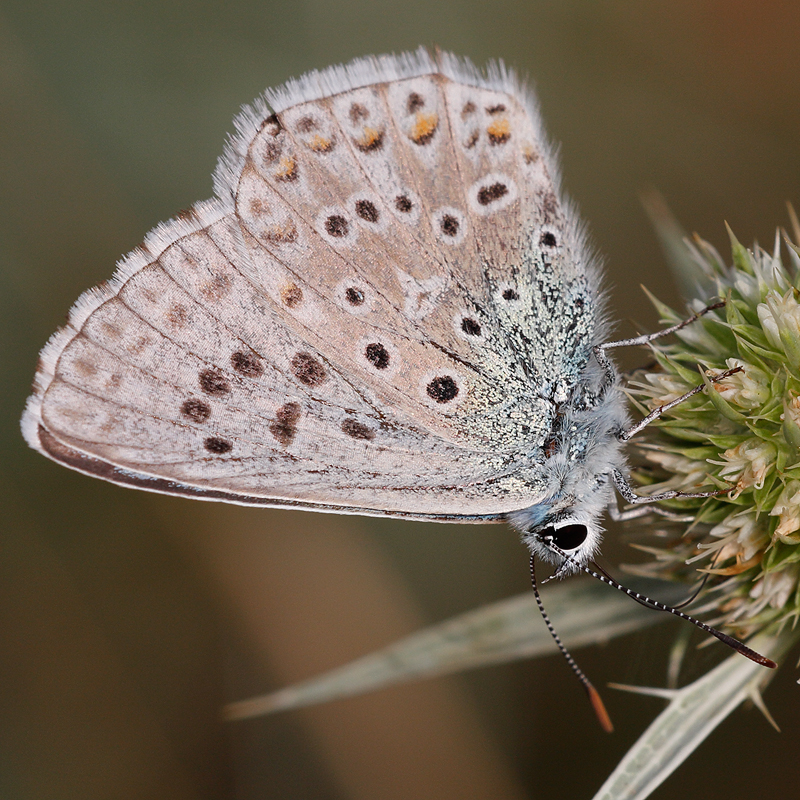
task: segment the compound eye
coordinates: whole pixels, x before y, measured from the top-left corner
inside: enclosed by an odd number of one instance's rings
[[[554,530],[551,535],[553,543],[562,550],[569,552],[578,548],[585,542],[588,536],[588,530],[585,524],[569,524]]]

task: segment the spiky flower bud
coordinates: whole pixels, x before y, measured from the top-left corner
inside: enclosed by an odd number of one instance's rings
[[[675,525],[662,524],[662,535],[672,539],[667,546],[643,548],[655,556],[655,562],[637,570],[683,580],[696,580],[698,572],[711,575],[703,594],[704,607],[718,615],[714,622],[744,636],[794,619],[800,615],[800,269],[800,250],[786,238],[788,263],[783,262],[779,237],[773,252],[745,248],[730,233],[734,264],[728,267],[710,245],[697,238],[689,247],[705,295],[690,303],[697,312],[717,296],[725,299],[725,307],[711,312],[670,339],[652,342],[659,370],[638,373],[628,389],[633,402],[645,413],[678,397],[702,382],[704,391],[679,404],[643,432],[640,448],[645,464],[636,474],[646,494],[673,489],[692,491],[719,489],[721,493],[707,499],[671,501],[671,507],[689,514],[695,521],[678,533]],[[684,316],[653,300],[667,324],[679,322]],[[713,377],[737,367],[739,371],[716,383]]]

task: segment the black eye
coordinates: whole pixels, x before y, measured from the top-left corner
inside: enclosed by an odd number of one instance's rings
[[[562,550],[567,551],[573,550],[581,546],[586,540],[588,535],[588,531],[586,526],[582,524],[570,524],[554,530],[551,535],[553,543]]]

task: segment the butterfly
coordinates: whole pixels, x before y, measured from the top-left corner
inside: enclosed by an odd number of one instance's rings
[[[612,725],[594,688],[566,652],[541,606],[533,567],[536,556],[555,564],[559,577],[582,569],[650,606],[679,615],[765,666],[776,666],[741,643],[681,612],[636,594],[589,568],[602,540],[602,514],[616,509],[614,488],[633,506],[676,497],[705,497],[718,491],[637,497],[624,477],[623,442],[662,412],[660,408],[632,427],[610,348],[647,342],[693,321],[644,337],[609,343],[600,270],[577,213],[561,194],[558,169],[531,92],[499,62],[482,71],[446,52],[410,54],[362,59],[295,79],[243,108],[214,175],[215,196],[158,226],[123,260],[110,281],[83,294],[43,350],[21,423],[29,445],[69,468],[125,486],[206,500],[448,522],[511,522],[530,549],[533,588],[550,631],[589,693],[604,728]]]
[[[442,521],[487,522],[510,520],[517,528],[583,526],[588,533],[572,555],[583,563],[595,553],[600,539],[599,516],[610,501],[609,473],[625,466],[616,434],[628,421],[620,389],[591,353],[607,334],[598,267],[574,210],[562,200],[557,167],[532,96],[512,73],[493,63],[485,74],[450,54],[420,52],[365,60],[307,75],[272,91],[242,111],[214,176],[215,196],[151,231],[140,246],[123,259],[111,281],[85,293],[44,349],[21,427],[30,445],[68,467],[118,484],[207,500]]]

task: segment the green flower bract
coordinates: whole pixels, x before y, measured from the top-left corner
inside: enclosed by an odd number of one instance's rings
[[[725,299],[725,308],[710,312],[669,339],[651,343],[659,368],[637,373],[628,386],[630,398],[643,414],[679,397],[702,382],[705,390],[681,403],[646,428],[638,444],[644,463],[635,473],[642,493],[722,489],[720,494],[705,499],[672,501],[664,505],[691,516],[694,521],[678,533],[675,524],[661,524],[662,545],[645,548],[656,560],[636,571],[683,580],[696,579],[698,570],[711,575],[702,596],[702,610],[716,614],[715,623],[744,636],[797,619],[800,609],[800,250],[786,238],[787,263],[782,260],[780,237],[771,254],[760,248],[746,249],[731,235],[733,265],[727,267],[713,247],[698,238],[689,245],[701,288],[690,309],[697,312],[718,297]],[[685,317],[652,298],[665,323],[674,325]],[[718,383],[713,377],[733,368],[741,369]]]

